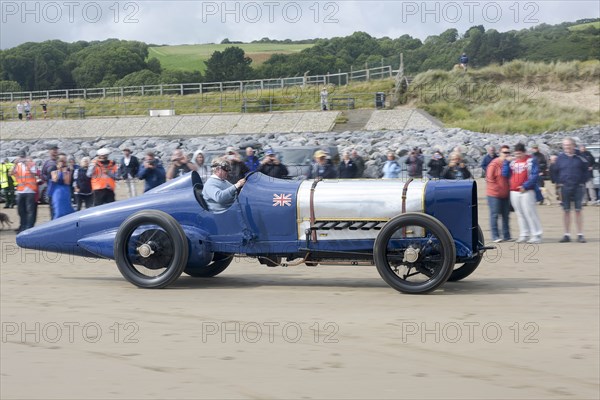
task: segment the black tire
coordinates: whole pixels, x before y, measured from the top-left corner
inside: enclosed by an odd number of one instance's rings
[[[455,282],[463,279],[467,277],[475,271],[479,265],[483,257],[481,252],[474,260],[455,267],[450,276],[448,280],[450,282]],[[484,237],[482,230],[480,226],[478,226],[478,234],[479,246],[483,247],[485,242]]]
[[[438,220],[426,214],[420,213],[406,213],[392,219],[382,228],[375,241],[374,248],[374,261],[381,277],[393,288],[401,292],[411,294],[424,294],[434,290],[447,281],[452,272],[456,257],[456,251],[453,239],[447,228]],[[425,237],[412,239],[396,235],[408,227],[420,227],[425,229]],[[417,250],[417,259],[413,262],[404,261],[406,250],[410,247]],[[402,275],[399,269],[401,267],[406,268],[406,273]],[[393,243],[395,248],[388,250],[388,246]],[[416,277],[424,280],[420,281],[412,281]],[[425,238],[429,239],[425,243]]]
[[[189,267],[189,266],[184,269],[184,273],[192,277],[213,277],[223,272],[231,263],[233,259],[233,255],[220,253],[215,253],[213,257],[213,261],[209,265],[202,267]]]
[[[122,223],[115,238],[114,247],[115,260],[120,271],[124,278],[136,286],[143,288],[163,288],[174,282],[182,273],[187,263],[189,250],[187,238],[179,223],[170,215],[158,210],[145,210],[133,214]],[[143,245],[147,246],[152,249],[153,253],[145,258],[139,253]],[[157,275],[147,275],[147,271],[158,271],[163,270]],[[137,230],[136,242],[132,242],[132,237]]]

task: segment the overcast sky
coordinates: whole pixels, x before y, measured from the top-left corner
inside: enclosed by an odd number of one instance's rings
[[[543,23],[553,24],[585,18],[600,18],[600,6],[598,0],[582,1],[478,1],[474,0],[456,1],[212,1],[76,1],[70,0],[26,2],[1,0],[0,48],[5,49],[30,41],[38,42],[55,39],[71,42],[79,40],[103,40],[109,38],[136,40],[157,44],[177,44],[218,43],[225,38],[247,42],[267,37],[274,39],[303,39],[321,37],[345,36],[357,31],[364,31],[375,37],[387,36],[394,38],[406,34],[423,39],[430,35],[438,34],[449,28],[456,28],[462,35],[470,26],[482,24],[487,29],[507,30],[528,28]]]

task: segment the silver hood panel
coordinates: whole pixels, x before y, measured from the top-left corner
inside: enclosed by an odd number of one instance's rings
[[[406,181],[399,179],[387,180],[325,180],[318,183],[314,193],[315,221],[378,221],[385,222],[402,213],[402,194]],[[308,180],[301,183],[297,194],[298,236],[299,240],[306,239],[305,230],[310,228],[310,194],[313,181]],[[343,230],[317,231],[318,240],[336,240],[373,239],[377,236],[378,230],[356,230],[343,229]],[[424,197],[427,181],[415,180],[408,185],[406,204],[406,212],[424,212]]]

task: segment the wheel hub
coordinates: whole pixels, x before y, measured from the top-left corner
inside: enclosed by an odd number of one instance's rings
[[[147,258],[154,254],[154,251],[151,245],[151,243],[144,243],[136,249],[139,255],[144,258]]]
[[[413,263],[416,262],[419,256],[419,249],[413,247],[409,247],[405,250],[404,255],[403,262]]]

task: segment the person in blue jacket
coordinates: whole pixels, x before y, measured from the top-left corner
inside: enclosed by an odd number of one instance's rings
[[[562,143],[563,151],[558,157],[555,164],[557,182],[560,188],[561,194],[561,203],[564,211],[563,220],[565,231],[563,238],[560,241],[561,243],[570,242],[571,208],[571,203],[574,203],[575,213],[575,219],[578,231],[578,242],[582,243],[586,242],[583,235],[583,217],[581,212],[584,193],[585,184],[588,179],[588,163],[586,159],[576,152],[576,147],[575,140],[571,138],[565,138]]]
[[[494,159],[498,157],[498,154],[497,154],[494,146],[489,146],[487,149],[487,154],[484,156],[480,165],[482,169],[482,177],[486,177],[486,171],[488,166]]]
[[[246,150],[246,157],[245,164],[249,171],[249,172],[253,172],[258,170],[260,166],[260,161],[256,154],[255,150],[251,147],[247,147]]]
[[[335,167],[324,150],[317,150],[314,154],[313,158],[315,160],[308,173],[307,179],[315,179],[319,178],[324,179],[333,179],[338,177],[338,173]]]
[[[390,179],[399,178],[401,172],[401,168],[396,160],[395,153],[390,150],[387,154],[387,160],[384,165],[382,170],[383,174],[383,179]]]
[[[166,172],[161,162],[155,156],[154,152],[148,151],[146,154],[143,165],[140,168],[137,175],[138,178],[145,181],[144,188],[144,193],[166,182]]]

